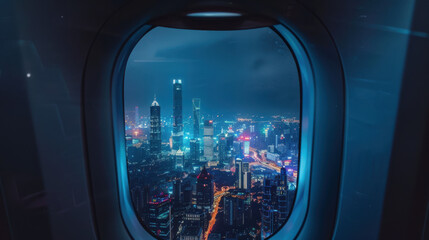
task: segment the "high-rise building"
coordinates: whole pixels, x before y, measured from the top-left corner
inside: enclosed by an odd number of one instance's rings
[[[190,142],[190,158],[192,163],[196,163],[199,162],[200,158],[200,141],[197,139],[191,139]]]
[[[148,226],[152,232],[154,234],[158,237],[168,240],[174,239],[171,233],[172,227],[172,222],[173,220],[171,212],[171,200],[167,194],[161,193],[161,194],[153,196],[149,203],[148,216],[148,221],[146,226]]]
[[[242,179],[243,171],[243,163],[241,158],[236,158],[235,161],[235,169],[236,187],[237,189],[241,189],[243,186],[243,177]]]
[[[197,209],[203,209],[208,211],[209,212],[213,211],[212,210],[214,198],[214,187],[212,177],[205,167],[204,166],[201,172],[197,177],[196,194],[197,202]]]
[[[182,80],[180,79],[173,79],[173,150],[178,150],[182,148],[183,146],[183,126],[182,105]]]
[[[234,155],[238,155],[242,154],[241,145],[242,147],[242,142],[238,141],[233,141],[233,145]]]
[[[151,105],[150,110],[150,152],[152,156],[159,157],[161,154],[161,123],[160,106],[155,97],[154,100]]]
[[[193,138],[196,139],[200,138],[199,133],[200,135],[200,104],[201,100],[198,98],[194,98],[192,99],[193,111]]]
[[[230,151],[232,147],[233,149],[234,135],[234,134],[232,130],[230,130],[232,129],[228,130],[227,135],[226,133],[227,145],[227,146]]]
[[[245,227],[249,220],[251,216],[251,207],[250,209],[251,197],[248,192],[237,190],[235,190],[226,195],[223,200],[224,202],[223,210],[224,208],[224,223],[229,226],[232,226],[236,228],[240,228]]]
[[[247,156],[245,157],[249,156],[250,150],[250,137],[248,140],[246,137],[246,141],[245,139],[243,143],[243,148],[244,156]]]
[[[174,204],[173,206],[176,208],[181,206],[183,202],[182,182],[182,180],[178,179],[180,180],[175,180],[173,186]]]
[[[183,151],[179,149],[180,150],[176,151],[174,156],[175,162],[175,168],[178,169],[183,169],[184,165],[184,153]]]
[[[204,157],[206,161],[210,161],[213,160],[214,154],[214,144],[213,137],[214,131],[213,124],[213,120],[205,120],[204,125],[204,139],[203,137],[204,145]]]
[[[251,176],[250,167],[248,162],[242,162],[244,161],[240,158],[236,158],[235,163],[235,170],[236,184],[236,188],[239,189],[246,190],[250,190],[251,188]]]
[[[250,166],[248,162],[243,162],[243,168],[242,166],[243,172],[243,189],[245,190],[249,190],[250,192],[251,186],[251,175]]]
[[[276,194],[278,198],[278,205],[279,219],[279,223],[281,224],[286,221],[287,218],[289,214],[289,209],[287,196],[288,190],[287,177],[286,170],[283,166],[281,169],[280,175],[276,176],[277,184],[277,190]]]
[[[279,175],[278,175],[273,178],[264,178],[264,190],[262,206],[262,239],[266,238],[274,233],[286,220],[290,212],[291,204],[289,202],[294,200],[289,198],[289,190],[287,180],[287,170],[283,167]],[[294,196],[294,193],[291,193],[291,196]]]
[[[229,162],[228,156],[228,152],[227,139],[224,133],[221,133],[219,136],[219,162],[223,164],[228,164]]]
[[[188,180],[186,181],[184,181],[182,185],[183,193],[183,203],[182,205],[186,207],[192,205],[193,191],[193,189],[190,181]]]
[[[276,229],[278,222],[277,220],[278,212],[275,208],[277,204],[277,188],[273,180],[269,178],[264,178],[264,189],[262,205],[262,217],[261,236],[263,240],[273,234]]]

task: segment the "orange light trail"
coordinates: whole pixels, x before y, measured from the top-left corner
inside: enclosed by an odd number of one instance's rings
[[[209,222],[208,228],[204,237],[204,240],[207,240],[216,222],[216,217],[218,213],[219,208],[219,204],[222,198],[227,194],[229,190],[235,188],[233,187],[222,187],[220,191],[216,191],[214,195],[215,199],[214,204],[214,210],[211,216],[211,218]]]

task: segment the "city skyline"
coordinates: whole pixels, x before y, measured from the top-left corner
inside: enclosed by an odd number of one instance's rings
[[[284,224],[292,208],[295,195],[298,159],[299,120],[281,117],[279,121],[271,122],[263,127],[263,132],[257,130],[261,128],[261,122],[248,118],[237,119],[238,123],[230,120],[223,121],[228,125],[227,131],[223,126],[215,131],[214,120],[206,119],[200,124],[200,99],[193,98],[192,105],[193,115],[190,121],[182,122],[182,80],[174,79],[172,83],[173,99],[173,113],[171,125],[161,123],[161,107],[155,96],[150,107],[149,134],[127,135],[127,156],[129,167],[130,187],[134,205],[138,215],[152,234],[163,240],[205,239],[210,240],[225,237],[241,240],[250,239],[256,240],[268,238]],[[127,128],[133,132],[142,128],[139,116],[140,108],[135,106],[133,121],[127,121]],[[169,147],[161,147],[161,129],[171,129],[170,142]],[[144,175],[140,175],[145,169],[152,169]],[[165,179],[167,173],[172,176]],[[132,171],[137,167],[138,172]],[[184,135],[188,140],[184,142]]]
[[[233,32],[223,31],[192,31],[161,28],[153,30],[141,40],[131,55],[127,66],[124,87],[126,148],[130,191],[136,213],[148,231],[161,240],[216,240],[220,239],[261,240],[273,235],[284,223],[293,206],[298,171],[300,126],[299,112],[300,106],[299,80],[292,56],[284,42],[269,28]],[[152,48],[151,42],[167,33],[173,36],[164,42],[155,42],[163,50]],[[269,53],[261,57],[251,46],[256,44]],[[200,41],[208,37],[212,40],[196,44],[195,40]],[[182,67],[193,73],[183,74]],[[148,95],[155,96],[148,102]]]

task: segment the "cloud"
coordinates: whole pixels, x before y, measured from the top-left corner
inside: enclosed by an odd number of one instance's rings
[[[136,47],[130,57],[126,72],[125,87],[126,104],[132,105],[149,105],[155,92],[166,114],[171,113],[172,103],[172,91],[171,78],[183,78],[183,91],[184,111],[190,111],[190,105],[192,97],[200,97],[202,101],[202,112],[219,111],[232,112],[245,111],[255,113],[278,113],[290,111],[299,111],[299,88],[298,75],[293,58],[287,47],[276,33],[267,28],[237,31],[199,31],[157,28],[146,35]]]

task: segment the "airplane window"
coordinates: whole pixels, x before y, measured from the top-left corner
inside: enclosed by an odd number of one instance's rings
[[[299,75],[293,55],[281,37],[269,27],[246,30],[222,31],[191,30],[156,27],[147,33],[137,44],[130,55],[126,67],[124,83],[124,96],[126,148],[130,192],[135,211],[144,228],[156,238],[165,240],[204,239],[265,239],[273,235],[283,226],[292,210],[297,184],[299,157],[301,93]]]

